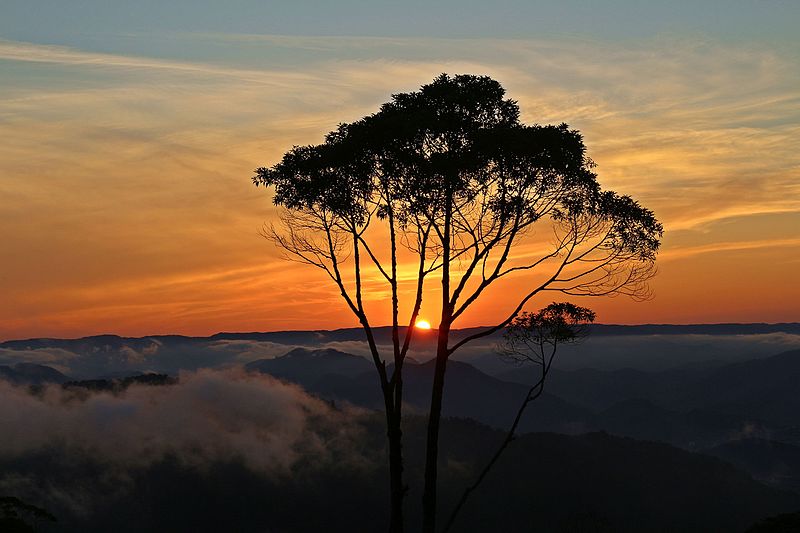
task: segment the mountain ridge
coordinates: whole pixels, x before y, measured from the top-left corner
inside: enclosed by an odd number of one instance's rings
[[[665,334],[669,335],[694,334],[720,335],[781,333],[800,334],[800,322],[762,323],[723,323],[702,324],[673,324],[657,323],[635,324],[593,324],[589,326],[590,333],[595,336],[642,335]],[[71,341],[109,339],[116,339],[128,341],[156,339],[207,340],[270,340],[265,337],[275,337],[300,335],[304,336],[334,334],[338,336],[346,336],[351,340],[363,336],[363,330],[359,327],[346,328],[298,330],[286,330],[239,332],[219,332],[205,336],[176,334],[157,334],[137,336],[131,336],[108,333],[75,337],[32,337],[17,339],[7,339],[0,341],[0,348],[9,343],[18,343],[40,341]],[[487,329],[491,326],[475,326],[450,330],[454,335],[469,334]],[[382,335],[391,330],[391,326],[378,326],[373,328],[374,333]],[[424,333],[417,331],[416,336],[437,332],[435,328]],[[404,325],[401,330],[408,329]]]

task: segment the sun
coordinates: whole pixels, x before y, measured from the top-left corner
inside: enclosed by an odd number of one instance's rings
[[[416,321],[415,326],[416,328],[424,330],[430,330],[431,328],[431,324],[426,320],[421,319],[421,320]]]

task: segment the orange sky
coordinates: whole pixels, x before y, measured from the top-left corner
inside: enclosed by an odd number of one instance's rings
[[[546,40],[253,37],[233,39],[214,36],[216,45],[269,51],[327,50],[324,59],[252,64],[123,53],[0,40],[0,246],[0,339],[114,333],[129,335],[349,327],[356,325],[323,275],[312,268],[283,262],[272,245],[257,234],[263,222],[274,216],[267,194],[250,183],[253,168],[273,163],[294,144],[320,143],[325,131],[374,111],[393,92],[412,90],[441,72],[490,74],[520,103],[526,123],[567,123],[583,132],[603,186],[638,198],[664,222],[665,236],[652,301],[638,303],[622,298],[587,301],[603,323],[800,322],[800,71],[796,54],[767,46],[684,39],[650,39],[627,44],[573,39]],[[460,326],[489,324],[508,307],[512,285],[499,288],[478,305]],[[378,324],[389,318],[380,292],[372,303]],[[422,314],[435,325],[435,304],[427,304]]]

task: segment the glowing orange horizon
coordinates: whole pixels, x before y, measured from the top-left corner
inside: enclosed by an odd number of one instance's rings
[[[443,71],[487,73],[502,83],[520,105],[524,123],[566,123],[581,131],[603,187],[633,197],[655,213],[666,229],[651,301],[635,302],[625,298],[578,299],[547,292],[529,303],[528,311],[565,299],[596,310],[599,323],[800,322],[800,284],[794,282],[800,261],[800,151],[795,150],[798,126],[795,60],[776,50],[719,44],[695,49],[690,44],[592,47],[578,41],[551,46],[533,41],[476,41],[436,41],[441,60],[338,62],[293,70],[222,69],[154,58],[140,58],[0,40],[0,60],[12,65],[13,83],[0,85],[0,157],[0,296],[0,340],[39,337],[76,337],[107,333],[134,336],[162,334],[207,335],[218,332],[333,329],[360,326],[327,276],[313,268],[284,261],[273,245],[258,235],[263,223],[276,220],[269,196],[249,182],[254,168],[274,163],[293,145],[316,144],[338,124],[370,114],[394,92],[413,90]],[[500,285],[486,294],[453,327],[460,328],[496,324],[528,286],[522,281]],[[375,275],[365,282],[365,303],[373,326],[391,324],[388,290]],[[426,286],[421,316],[438,317],[442,286],[433,274]],[[401,321],[408,321],[415,286],[404,278],[400,281]],[[414,268],[400,265],[401,276]]]

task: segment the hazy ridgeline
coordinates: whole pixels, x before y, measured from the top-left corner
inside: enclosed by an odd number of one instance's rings
[[[385,443],[379,408],[380,396],[362,341],[354,330],[219,335],[208,338],[158,337],[131,339],[109,336],[70,340],[38,339],[0,343],[0,495],[12,495],[53,512],[59,522],[39,525],[46,531],[319,531],[384,530],[386,521]],[[750,326],[712,331],[599,327],[585,343],[560,354],[544,395],[533,404],[522,423],[523,432],[538,431],[515,440],[459,518],[457,530],[487,530],[500,524],[509,531],[526,531],[534,524],[542,531],[741,531],[766,516],[800,510],[800,423],[797,384],[800,380],[800,336],[796,325]],[[497,445],[530,376],[530,369],[500,363],[490,341],[469,351],[450,367],[444,413],[451,418],[444,427],[441,506],[445,513]],[[411,415],[406,422],[410,525],[418,522],[425,418]],[[412,353],[417,363],[407,366],[406,397],[410,414],[425,407],[431,379],[427,340],[423,337]],[[146,377],[124,381],[118,378],[149,372],[169,374],[178,380]]]
[[[50,366],[75,379],[122,376],[137,372],[159,372],[176,374],[182,370],[236,366],[260,359],[277,357],[296,347],[331,348],[357,355],[367,355],[368,349],[361,328],[329,331],[296,331],[261,333],[221,333],[208,337],[190,337],[174,335],[162,335],[134,338],[105,335],[73,339],[29,339],[0,342],[0,366],[25,362]],[[788,350],[800,348],[800,324],[753,325],[684,326],[592,326],[591,336],[579,346],[564,346],[554,364],[555,368],[570,369],[592,368],[608,370],[630,368],[649,371],[675,368],[690,364],[703,365],[726,363],[770,356]],[[455,359],[468,362],[490,373],[502,373],[511,368],[493,353],[500,335],[474,342],[459,350]],[[432,358],[436,335],[417,331],[409,354],[419,363]],[[376,328],[376,340],[383,350],[390,352],[390,328]],[[474,329],[454,331],[455,341]]]

